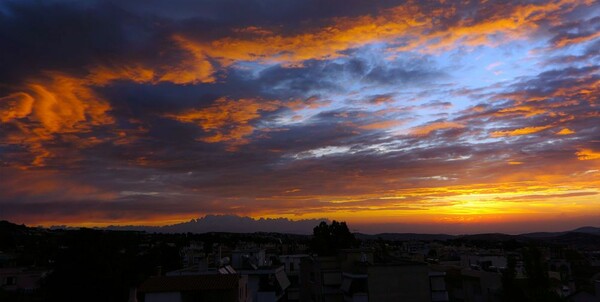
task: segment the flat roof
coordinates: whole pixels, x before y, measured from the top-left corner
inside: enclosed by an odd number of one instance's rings
[[[238,289],[240,276],[236,274],[221,275],[213,274],[210,275],[199,275],[177,276],[168,276],[152,277],[148,279],[140,285],[139,290],[141,292],[174,292],[191,291],[214,290]]]

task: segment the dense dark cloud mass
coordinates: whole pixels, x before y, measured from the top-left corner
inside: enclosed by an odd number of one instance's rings
[[[593,1],[465,1],[286,1],[264,0],[240,1],[5,1],[0,4],[0,175],[0,218],[22,223],[51,225],[172,224],[211,214],[228,214],[291,219],[343,219],[369,230],[414,226],[430,231],[437,225],[523,225],[531,221],[550,229],[568,225],[574,217],[600,215],[600,124],[599,5]]]

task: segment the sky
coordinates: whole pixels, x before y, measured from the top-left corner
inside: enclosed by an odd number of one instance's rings
[[[428,232],[451,233],[553,231],[600,224],[600,6],[597,1],[530,1],[204,0],[50,1],[0,0],[0,219],[41,226],[167,225],[211,215],[227,215],[294,220],[326,219],[347,221],[352,230],[367,232]]]

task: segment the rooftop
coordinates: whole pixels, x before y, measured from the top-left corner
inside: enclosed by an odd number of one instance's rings
[[[171,292],[190,291],[215,290],[236,289],[239,285],[239,275],[214,275],[201,275],[179,276],[169,276],[151,277],[139,286],[139,292]]]

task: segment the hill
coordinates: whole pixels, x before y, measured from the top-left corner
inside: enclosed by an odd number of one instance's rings
[[[374,235],[358,233],[354,233],[356,238],[362,240],[376,240],[381,239],[389,241],[410,241],[414,240],[419,241],[437,241],[435,240],[444,241],[450,239],[455,238],[455,236],[446,234],[430,234],[408,233],[383,233]]]

